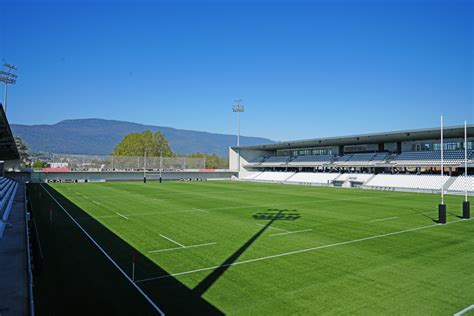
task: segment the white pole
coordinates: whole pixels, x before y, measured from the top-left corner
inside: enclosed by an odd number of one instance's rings
[[[465,120],[464,124],[465,126],[464,132],[465,136],[464,143],[465,159],[464,164],[465,162],[465,200],[467,203],[468,199],[468,187],[469,181],[468,183],[467,166],[467,123]]]
[[[238,137],[237,141],[238,151],[238,172],[240,172],[240,112],[236,112],[238,113]]]
[[[236,112],[238,113],[238,133],[237,142],[237,146],[240,146],[240,112]]]
[[[441,180],[442,184],[441,189],[441,204],[444,204],[444,152],[443,133],[443,116],[441,116]]]
[[[133,255],[132,271],[132,282],[134,282],[135,278],[135,252]]]
[[[7,104],[7,84],[5,81],[4,88],[4,110],[6,114],[7,106],[6,108]]]
[[[147,154],[145,150],[144,157],[144,177],[146,180],[146,160]]]
[[[159,175],[160,179],[162,176],[163,162],[162,151],[160,151],[160,165],[159,172],[160,170]]]

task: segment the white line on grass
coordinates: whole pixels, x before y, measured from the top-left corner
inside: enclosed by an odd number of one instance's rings
[[[117,212],[115,212],[116,214],[125,219],[128,220],[129,218]]]
[[[376,222],[390,220],[399,218],[397,217],[387,217],[389,218],[384,218],[371,220],[368,222]]]
[[[171,242],[183,248],[185,248],[187,247],[173,240],[172,239],[161,234],[159,234],[162,238],[166,239]]]
[[[154,302],[126,273],[108,254],[92,237],[70,214],[42,184],[40,185],[43,189],[58,205],[65,213],[79,228],[89,239],[105,256],[122,274],[138,291],[152,306],[160,315],[164,316],[165,314]]]
[[[288,231],[283,233],[279,233],[268,235],[271,236],[278,236],[292,234],[305,232],[312,231],[312,229],[307,229],[303,230],[293,231]]]
[[[159,211],[153,212],[137,213],[127,214],[128,217],[137,216],[160,215],[163,214],[186,213],[189,212],[209,212],[205,210],[191,209],[193,210],[170,211],[165,211],[161,212]],[[94,219],[111,218],[117,217],[117,215],[100,215],[102,216],[97,216],[93,217]]]
[[[308,252],[328,248],[340,246],[355,243],[392,236],[414,231],[437,227],[443,227],[443,226],[456,223],[470,221],[468,220],[459,220],[455,221],[449,222],[443,225],[436,224],[425,226],[418,227],[384,234],[376,235],[358,239],[351,240],[309,248],[273,255],[251,259],[241,261],[237,261],[233,263],[229,264],[225,264],[203,268],[187,271],[175,273],[167,275],[149,278],[144,279],[136,281],[137,283],[149,281],[171,277],[190,274],[204,271],[213,270],[224,267],[231,266],[239,265],[261,261],[266,260]]]
[[[194,208],[192,210],[200,212],[204,212],[208,213],[210,212],[204,209]]]
[[[289,232],[286,230],[270,226],[268,226],[269,229],[280,230],[278,231]],[[256,225],[264,227],[267,227],[267,225],[265,225],[257,223]]]
[[[203,244],[193,245],[181,247],[176,247],[172,248],[162,249],[157,250],[149,251],[149,253],[154,253],[171,251],[176,250],[192,248],[202,247],[216,244],[216,242],[211,242],[213,243],[207,243]]]
[[[277,204],[273,204],[269,203],[265,204],[238,206],[220,207],[216,208],[198,209],[189,209],[173,211],[162,211],[131,214],[126,214],[129,216],[141,216],[156,215],[169,214],[191,212],[205,212],[218,211],[233,210],[249,208],[248,209],[259,207],[271,207],[273,206],[282,207],[286,205],[314,204],[329,203],[344,201],[350,201],[364,199],[369,199],[380,198],[378,197],[360,197],[358,198],[339,199],[323,200],[324,201],[318,200],[299,202],[285,203]],[[116,215],[104,215],[92,217],[95,219],[116,217]]]
[[[456,316],[461,316],[465,314],[467,312],[471,310],[474,310],[474,305],[471,305],[467,307],[453,315]]]

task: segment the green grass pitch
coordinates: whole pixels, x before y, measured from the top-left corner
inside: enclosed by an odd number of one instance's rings
[[[206,182],[116,183],[53,184],[50,192],[55,190],[138,251],[162,270],[137,262],[135,279],[140,287],[151,293],[153,289],[166,287],[170,278],[177,281],[221,313],[241,315],[284,314],[350,314],[451,315],[474,303],[474,221],[460,220],[462,196],[446,196],[448,225],[437,225],[437,205],[440,199],[438,195],[272,184],[222,181]],[[117,262],[130,273],[129,255],[109,250]],[[150,295],[158,306],[170,304]],[[78,216],[79,223],[95,220]],[[186,301],[177,300],[176,305],[186,306]]]

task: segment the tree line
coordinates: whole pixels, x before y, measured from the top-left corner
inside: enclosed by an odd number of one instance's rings
[[[112,153],[115,156],[138,156],[159,157],[159,156],[166,157],[175,157],[177,156],[172,150],[166,137],[160,132],[145,131],[140,133],[130,133],[123,138],[122,141],[117,144]],[[198,158],[206,158],[206,168],[211,169],[228,168],[228,161],[225,157],[220,157],[214,154],[200,153],[191,153],[193,154],[181,155],[181,157]]]
[[[129,133],[116,145],[112,152],[112,156],[130,156],[165,157],[178,157],[172,150],[167,138],[160,132],[145,131],[140,133]],[[200,153],[191,153],[193,154],[181,155],[179,157],[200,158],[205,158],[206,163],[205,167],[209,169],[223,169],[228,168],[228,161],[225,157],[221,157],[214,154]],[[29,155],[27,146],[23,143],[19,137],[16,137],[17,148],[19,149],[20,157],[23,167],[42,168],[47,167],[47,163],[41,160],[35,160],[33,163]]]

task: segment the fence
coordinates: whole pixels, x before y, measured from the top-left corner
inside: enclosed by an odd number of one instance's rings
[[[206,169],[206,158],[174,157],[155,157],[133,156],[101,156],[79,155],[53,154],[49,162],[51,167],[56,168],[68,168],[72,170],[85,171],[113,171],[128,170],[165,170],[163,171],[174,170]]]

